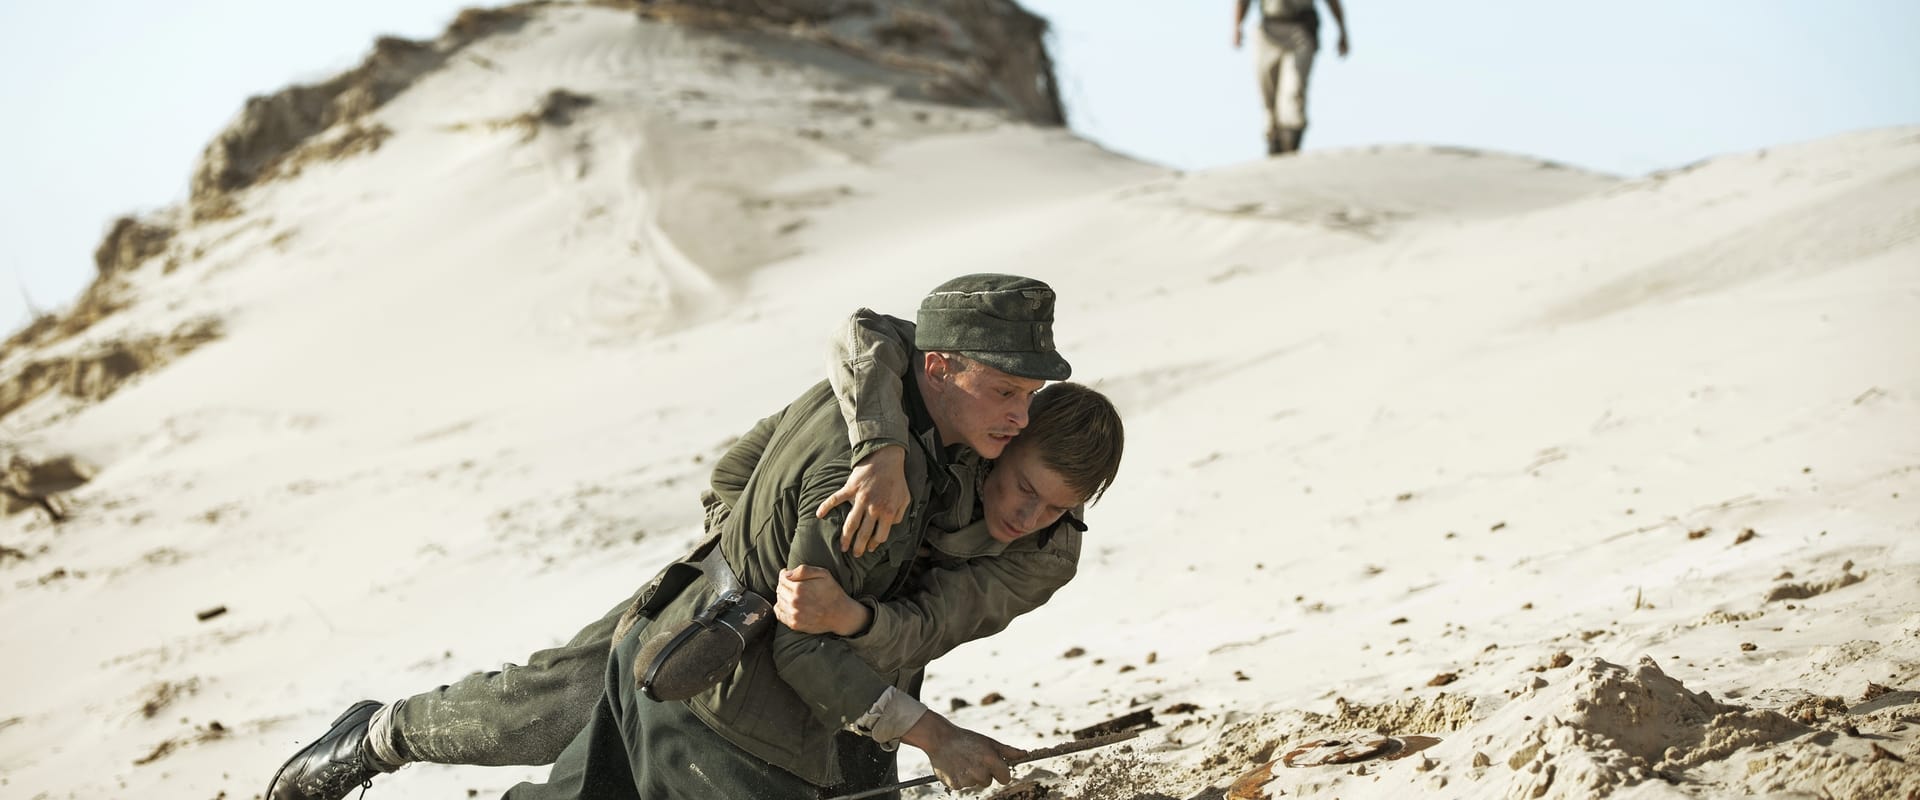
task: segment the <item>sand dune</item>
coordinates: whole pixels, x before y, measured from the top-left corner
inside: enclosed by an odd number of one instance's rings
[[[1135,162],[990,106],[936,103],[919,72],[881,67],[825,43],[703,31],[595,5],[534,8],[526,25],[477,40],[359,119],[382,140],[233,193],[231,215],[185,224],[112,280],[125,308],[0,355],[0,378],[215,320],[218,332],[92,394],[41,386],[0,419],[10,449],[85,460],[93,479],[64,497],[74,518],[56,527],[30,508],[0,519],[0,637],[8,699],[0,709],[0,795],[30,797],[254,797],[284,755],[354,699],[399,697],[566,639],[696,537],[706,466],[733,436],[817,379],[833,323],[859,305],[908,316],[926,288],[964,271],[1012,271],[1045,278],[1061,292],[1059,346],[1126,413],[1132,441],[1118,487],[1095,509],[1081,576],[1044,609],[934,665],[925,695],[959,722],[1029,748],[1132,710],[1153,709],[1161,725],[1125,746],[1037,764],[1024,775],[1067,798],[1376,797],[1909,797],[1920,785],[1920,168],[1920,129],[1881,130],[1717,158],[1676,173],[1621,179],[1513,155],[1417,146],[1328,151],[1186,175]],[[417,766],[375,784],[373,797],[487,796],[541,771]],[[1437,738],[1396,758],[1289,767],[1284,757],[1314,741],[1371,736]]]

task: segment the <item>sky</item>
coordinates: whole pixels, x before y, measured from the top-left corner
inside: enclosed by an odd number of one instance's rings
[[[1324,11],[1323,50],[1313,68],[1306,149],[1412,142],[1515,152],[1625,176],[1863,128],[1920,123],[1920,52],[1910,42],[1920,25],[1920,2],[1906,0],[1618,0],[1606,3],[1524,2],[1520,0],[1345,0],[1352,51],[1346,60],[1331,52],[1337,28]],[[59,310],[93,279],[92,252],[112,219],[181,202],[197,154],[251,96],[321,79],[357,64],[379,34],[431,39],[467,3],[444,0],[169,0],[8,0],[0,9],[0,110],[0,293],[0,330],[15,331],[32,309]],[[1195,171],[1262,157],[1264,138],[1249,49],[1231,48],[1233,0],[1023,0],[1053,22],[1053,52],[1073,129],[1111,149],[1168,166]]]

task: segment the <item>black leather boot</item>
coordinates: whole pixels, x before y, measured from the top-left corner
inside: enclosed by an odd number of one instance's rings
[[[1276,130],[1270,130],[1267,135],[1267,154],[1270,156],[1276,156],[1285,152],[1282,148],[1282,135],[1280,131]]]
[[[327,732],[293,755],[276,773],[265,796],[266,800],[340,800],[354,789],[369,785],[373,777],[391,770],[382,768],[366,745],[370,721],[383,704],[369,700],[354,704],[334,722]]]

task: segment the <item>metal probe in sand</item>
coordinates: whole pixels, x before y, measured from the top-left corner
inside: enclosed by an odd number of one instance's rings
[[[1051,747],[1030,751],[1026,755],[1008,762],[1012,766],[1107,746],[1134,738],[1142,732],[1140,728],[1077,741]],[[903,789],[934,783],[939,780],[934,774],[919,778],[835,797],[828,800],[861,800],[886,794]]]

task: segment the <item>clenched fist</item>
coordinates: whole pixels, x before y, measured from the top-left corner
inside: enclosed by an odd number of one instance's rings
[[[809,564],[781,570],[774,607],[776,618],[783,624],[800,633],[853,636],[866,628],[870,614],[867,607],[848,596],[826,569]]]

